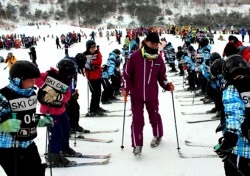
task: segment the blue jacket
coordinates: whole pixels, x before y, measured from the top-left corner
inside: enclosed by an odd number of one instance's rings
[[[106,64],[107,65],[107,69],[102,71],[102,78],[110,78],[110,76],[114,74],[114,72],[116,64],[116,54],[112,52],[109,54],[109,57]]]

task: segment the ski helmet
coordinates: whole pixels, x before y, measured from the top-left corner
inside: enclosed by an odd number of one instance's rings
[[[199,39],[199,45],[202,47],[204,47],[208,45],[209,43],[209,42],[208,38],[204,37],[203,37]]]
[[[182,50],[183,47],[182,46],[178,46],[177,49],[178,50]]]
[[[184,45],[187,47],[189,47],[191,44],[191,42],[189,41],[185,41]]]
[[[210,68],[210,71],[213,76],[217,76],[221,74],[222,74],[222,69],[223,65],[225,62],[225,60],[221,59],[216,59],[212,64]]]
[[[76,71],[76,67],[74,62],[70,59],[63,59],[59,61],[57,65],[57,67],[59,70],[59,72],[63,77],[72,76],[74,75]]]
[[[223,53],[224,51],[224,53],[228,58],[230,55],[237,54],[239,52],[239,48],[238,50],[237,47],[232,43],[228,43],[225,47]]]
[[[10,79],[17,78],[19,78],[23,80],[25,79],[29,79],[36,78],[40,77],[40,71],[38,67],[34,64],[28,61],[22,60],[15,62],[12,66],[9,72],[9,75]]]
[[[191,53],[195,50],[193,46],[191,45],[189,46],[188,47],[188,51]]]
[[[115,50],[111,51],[117,55],[120,55],[121,53],[122,52],[118,49],[113,49]]]
[[[232,81],[234,77],[238,74],[244,75],[249,73],[249,66],[245,59],[241,56],[237,54],[236,54],[229,56],[225,61],[225,63],[223,65],[222,72],[225,79],[229,81]]]
[[[217,59],[221,59],[221,55],[219,53],[215,52],[213,52],[210,57],[210,60],[211,64]]]
[[[95,41],[91,40],[88,40],[86,43],[86,48],[89,49],[92,47],[95,47],[96,45]]]

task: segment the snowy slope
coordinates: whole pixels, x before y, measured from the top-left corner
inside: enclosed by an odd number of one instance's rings
[[[164,135],[163,140],[160,146],[156,148],[151,148],[149,144],[152,138],[152,131],[145,111],[144,145],[141,158],[135,158],[132,153],[130,134],[131,115],[125,118],[124,149],[121,150],[123,120],[123,111],[111,113],[118,114],[122,117],[115,117],[81,118],[80,123],[84,128],[92,130],[100,130],[120,128],[117,133],[95,134],[89,134],[85,137],[92,137],[104,139],[113,139],[113,143],[98,143],[78,141],[75,148],[73,140],[70,145],[77,151],[86,154],[112,154],[109,164],[104,166],[90,166],[74,168],[60,168],[52,170],[54,176],[83,176],[81,175],[96,176],[104,175],[107,176],[136,176],[140,175],[147,176],[157,175],[156,176],[219,176],[224,175],[223,164],[219,158],[180,158],[178,154],[172,100],[170,92],[162,93],[160,89],[159,101],[160,103],[160,113],[162,117],[164,126]],[[205,111],[211,109],[214,105],[208,105],[180,106],[179,98],[174,98],[176,117],[178,132],[180,151],[184,154],[192,156],[198,155],[214,154],[212,147],[192,147],[185,145],[185,140],[201,143],[205,145],[213,146],[217,144],[217,139],[222,135],[214,133],[219,121],[208,122],[204,123],[188,124],[187,120],[208,118],[212,117],[207,115],[195,116],[184,116],[180,112],[196,112]],[[51,66],[55,67],[56,63],[64,57],[64,50],[56,49],[55,40],[50,37],[46,41],[40,40],[36,47],[39,67],[42,71],[46,71]],[[62,25],[53,25],[49,28],[48,26],[41,26],[39,30],[35,27],[22,27],[10,32],[24,33],[27,35],[41,35],[41,37],[49,35],[59,36],[63,33],[66,33],[71,31],[80,32],[79,28]],[[110,41],[106,41],[106,38],[97,38],[96,41],[100,48],[103,58],[103,63],[105,63],[109,52],[116,48],[121,49],[122,45],[117,45],[114,37],[110,39],[114,42],[109,45]],[[81,75],[79,75],[78,87],[80,95],[79,102],[82,114],[87,112],[87,94],[86,79]],[[45,128],[40,128],[38,136],[35,141],[39,147],[39,151],[42,157],[45,150],[46,132]],[[79,52],[85,51],[85,45],[86,39],[83,39],[81,43],[74,44],[69,50],[70,56],[74,56]],[[0,62],[0,88],[4,86],[8,83],[8,70],[3,70],[5,64]],[[11,49],[18,60],[29,60],[28,49]],[[212,45],[212,52],[216,51],[221,53],[227,41],[217,41],[218,35],[215,35],[215,45]],[[167,41],[171,42],[175,48],[182,44],[181,39],[171,35],[164,34],[162,37],[166,37]],[[169,79],[176,83],[176,89],[182,89],[182,77],[174,76],[173,72],[168,74]],[[110,110],[124,110],[124,103],[114,103],[110,105],[100,105],[104,108]],[[174,92],[174,96],[187,94],[192,95],[188,92]],[[6,57],[9,51],[1,50],[0,56]],[[93,30],[89,29],[81,29],[88,35]],[[5,176],[4,172],[0,168],[0,175]],[[50,170],[47,168],[46,175],[50,176]],[[130,110],[130,102],[125,106]],[[127,109],[126,114],[128,115],[132,112]],[[76,161],[87,161],[87,159],[79,159]],[[223,35],[226,40],[228,35]],[[198,45],[194,45],[196,49]],[[200,100],[196,99],[197,103]],[[249,43],[244,44],[249,45]]]

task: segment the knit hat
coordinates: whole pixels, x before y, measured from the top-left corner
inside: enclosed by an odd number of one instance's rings
[[[146,39],[144,40],[149,41],[153,43],[161,43],[159,37],[158,33],[152,32],[153,33],[149,33],[146,38]]]

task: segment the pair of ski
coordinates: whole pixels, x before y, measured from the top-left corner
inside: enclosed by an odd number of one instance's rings
[[[180,151],[179,152],[179,156],[182,158],[215,158],[219,157],[215,154],[199,154],[194,152],[192,153],[191,154],[186,152],[184,153]],[[206,148],[213,149],[213,147],[214,146],[205,144],[197,143],[186,140],[185,142],[186,146],[193,147],[201,147]]]
[[[77,139],[78,140],[85,141],[94,142],[105,143],[109,143],[113,141],[113,139],[103,139],[91,138],[87,138],[83,135],[86,134],[90,134],[105,133],[111,133],[118,132],[119,130],[119,128],[111,130],[90,131],[87,131],[87,133],[77,133],[76,136],[73,134],[70,135],[70,139],[73,140]]]
[[[61,165],[63,164],[57,165],[53,164],[52,167],[53,168],[59,168],[72,167],[87,166],[100,165],[104,165],[108,164],[111,156],[111,154],[108,154],[104,155],[89,155],[73,156],[66,156],[64,157],[71,158],[77,158],[94,159],[105,159],[101,161],[84,162],[74,162],[73,164],[65,165]],[[49,162],[47,159],[47,168],[49,168],[50,167]]]
[[[210,117],[209,119],[197,120],[187,120],[187,123],[198,123],[207,122],[216,121],[220,119],[212,118]],[[183,116],[184,115],[211,115],[205,112],[195,112],[197,113],[193,112],[195,113],[189,112],[191,113],[187,112],[181,112]]]
[[[120,112],[124,112],[124,108],[123,110],[119,109],[121,110],[109,110],[111,111],[108,110],[107,112],[103,112],[107,115],[101,116],[99,117],[124,117],[124,114],[106,114],[109,113]],[[80,117],[87,118],[91,118],[96,116],[86,116],[86,114],[81,114]],[[130,113],[129,115],[125,115],[127,116],[131,116],[131,111],[131,109],[125,109],[127,110],[125,111]]]

